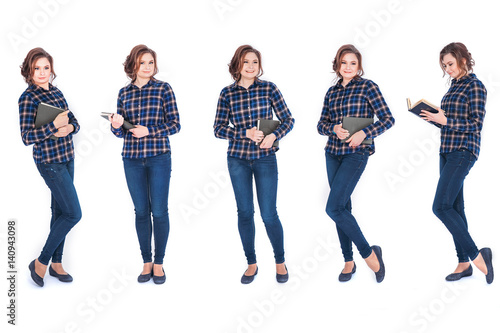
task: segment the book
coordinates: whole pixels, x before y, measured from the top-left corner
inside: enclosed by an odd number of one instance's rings
[[[344,142],[350,138],[353,134],[365,128],[370,125],[374,122],[373,118],[353,117],[347,117],[347,116],[343,118],[342,124],[342,128],[348,130],[349,132],[350,133],[348,137],[340,141]],[[374,142],[373,141],[372,139],[366,139],[360,144],[366,144],[370,145]]]
[[[133,125],[127,121],[125,119],[122,126],[123,127],[127,130],[129,130],[136,127],[137,126]],[[109,115],[113,115],[113,113],[103,112],[101,112],[101,116],[107,120],[109,120],[108,117]]]
[[[437,107],[431,103],[424,99],[419,100],[419,101],[412,105],[411,106],[411,102],[409,98],[407,98],[407,102],[408,110],[409,111],[419,117],[421,118],[420,113],[424,110],[428,111],[432,113],[438,113],[438,107]]]
[[[262,119],[258,119],[257,122],[257,130],[259,130],[263,132],[265,137],[266,136],[274,132],[278,127],[281,123],[280,121],[276,120]],[[273,144],[273,147],[278,147],[279,145],[279,141],[275,140]],[[259,144],[261,143],[256,143]]]
[[[36,115],[35,120],[35,128],[39,128],[44,125],[48,124],[54,121],[57,116],[61,113],[67,111],[63,109],[58,107],[57,107],[41,102],[38,106]],[[53,135],[49,138],[55,141],[59,139]]]

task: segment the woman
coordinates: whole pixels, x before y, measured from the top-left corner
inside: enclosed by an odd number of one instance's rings
[[[273,146],[274,141],[282,139],[293,127],[294,120],[280,92],[274,83],[259,79],[263,72],[260,52],[249,45],[242,45],[236,51],[229,65],[229,71],[235,82],[224,88],[220,94],[214,126],[214,132],[216,137],[229,140],[228,157],[228,167],[237,205],[238,215],[238,227],[245,254],[247,259],[248,267],[241,279],[241,283],[246,284],[251,283],[258,271],[254,245],[255,235],[253,195],[253,178],[255,178],[257,197],[262,218],[269,238],[273,248],[276,266],[276,280],[281,283],[288,281],[288,272],[285,266],[283,232],[282,226],[277,213],[276,206],[278,173],[275,153],[279,149]],[[281,123],[271,134],[266,135],[256,127],[258,119],[273,119],[273,110]]]
[[[180,128],[179,117],[174,92],[168,83],[155,79],[154,75],[158,73],[156,53],[144,45],[137,45],[131,51],[124,62],[124,70],[132,82],[120,90],[117,102],[117,113],[110,116],[111,130],[116,137],[125,138],[122,153],[126,180],[135,209],[135,224],[144,265],[142,272],[138,277],[138,282],[143,283],[149,281],[152,275],[154,283],[159,284],[164,283],[166,279],[163,267],[163,262],[169,231],[168,197],[171,168],[171,158],[169,136],[179,132]],[[127,130],[123,127],[124,120],[134,125],[133,129]],[[154,263],[152,257],[152,232],[154,235],[155,250]],[[151,212],[153,217],[151,223]]]
[[[363,144],[364,139],[372,139],[378,136],[394,125],[394,119],[378,87],[374,82],[362,78],[363,72],[361,53],[352,45],[344,45],[339,49],[333,62],[333,69],[337,75],[338,79],[337,83],[329,88],[324,100],[324,104],[321,116],[317,126],[318,132],[329,137],[325,150],[327,171],[330,188],[330,192],[327,203],[326,212],[335,222],[345,262],[344,268],[339,276],[340,282],[349,281],[356,270],[356,266],[353,260],[352,243],[353,241],[360,254],[367,264],[375,273],[377,282],[382,282],[385,275],[385,269],[383,261],[381,248],[375,245],[370,247],[351,211],[351,195],[366,166],[369,156],[375,152],[374,144]],[[379,120],[365,128],[354,133],[350,133],[342,127],[343,117],[372,118],[376,115]]]
[[[485,114],[486,94],[485,87],[472,71],[474,60],[464,44],[460,43],[451,43],[443,48],[440,53],[440,64],[443,71],[443,75],[448,74],[452,80],[450,88],[441,101],[441,107],[436,114],[425,110],[421,114],[422,118],[441,128],[440,165],[440,176],[433,205],[433,212],[441,220],[452,235],[454,240],[459,263],[454,272],[446,277],[446,281],[454,281],[472,275],[472,267],[469,261],[473,262],[478,269],[486,275],[486,280],[489,285],[493,280],[492,253],[490,248],[485,248],[478,250],[468,231],[468,226],[464,209],[463,186],[464,180],[477,159],[480,151],[481,131]]]
[[[80,127],[72,112],[68,110],[68,105],[61,91],[51,83],[56,76],[54,69],[52,56],[41,48],[36,48],[29,51],[21,67],[21,73],[28,86],[19,99],[20,125],[22,139],[25,145],[33,144],[33,156],[38,170],[51,192],[51,206],[52,216],[50,224],[50,231],[40,256],[29,264],[32,279],[40,288],[44,286],[44,276],[50,260],[49,274],[64,282],[73,282],[72,276],[66,272],[62,266],[62,259],[65,237],[72,228],[81,218],[81,210],[76,190],[73,183],[74,171],[74,156],[73,135],[79,131]],[[36,128],[35,121],[39,104],[44,103],[64,110],[51,122]]]

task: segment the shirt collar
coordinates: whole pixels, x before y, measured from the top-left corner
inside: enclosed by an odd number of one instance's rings
[[[157,86],[159,84],[158,80],[153,77],[148,81],[149,82],[140,88],[145,88],[151,86]],[[136,85],[131,82],[128,86],[127,84],[126,90],[131,90],[129,89],[135,88],[139,89]]]
[[[476,78],[476,75],[473,73],[467,73],[469,74],[465,75],[459,79],[454,79],[452,80],[452,84],[456,83],[467,82]]]
[[[338,80],[336,86],[338,88],[346,88],[352,85],[356,85],[362,82],[362,78],[358,76],[354,78],[344,87],[342,85],[342,79]]]
[[[41,90],[46,92],[51,91],[55,88],[54,87],[49,81],[49,88],[50,89],[46,90],[42,87],[33,83],[31,84],[30,84],[29,88],[32,90],[36,91],[37,90]]]
[[[230,86],[231,90],[244,89],[245,89],[244,87],[240,86],[239,86],[237,81],[236,81]],[[260,79],[256,78],[254,82],[248,89],[249,89],[255,86],[260,86],[264,83]]]

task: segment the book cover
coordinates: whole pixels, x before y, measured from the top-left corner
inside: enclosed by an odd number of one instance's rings
[[[438,107],[436,106],[424,99],[419,100],[419,101],[412,105],[411,106],[411,102],[409,98],[407,98],[407,102],[408,110],[409,111],[419,117],[421,117],[420,114],[423,110],[428,111],[432,113],[438,113]]]
[[[263,132],[264,132],[265,137],[266,136],[274,132],[278,127],[281,123],[280,121],[276,120],[262,119],[258,119],[257,124],[257,129]],[[279,145],[279,140],[275,140],[273,144],[273,147],[278,147]]]
[[[342,123],[342,128],[348,130],[350,134],[346,139],[340,141],[344,142],[350,138],[353,134],[363,129],[372,124],[373,124],[373,118],[351,117],[344,117]],[[373,143],[373,139],[366,139],[360,144],[367,144],[371,145]]]

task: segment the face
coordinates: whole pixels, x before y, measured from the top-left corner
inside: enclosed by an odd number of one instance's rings
[[[51,68],[50,63],[48,59],[44,57],[37,60],[35,63],[33,74],[32,78],[35,84],[39,86],[47,86],[49,82],[51,75]]]
[[[456,59],[453,55],[449,54],[445,54],[442,60],[442,64],[443,68],[446,72],[449,75],[454,79],[455,79],[459,78],[465,74],[461,68],[459,67]]]
[[[349,81],[353,79],[358,73],[359,65],[358,59],[355,54],[351,53],[348,53],[343,56],[341,60],[340,73],[344,81]]]
[[[258,58],[256,54],[252,52],[249,52],[244,56],[243,61],[243,66],[240,72],[241,75],[243,79],[250,80],[254,80],[258,74],[259,72],[259,63]]]
[[[139,67],[137,73],[137,77],[141,79],[149,80],[153,74],[155,69],[155,65],[153,56],[149,53],[144,53],[141,57],[139,61]]]

